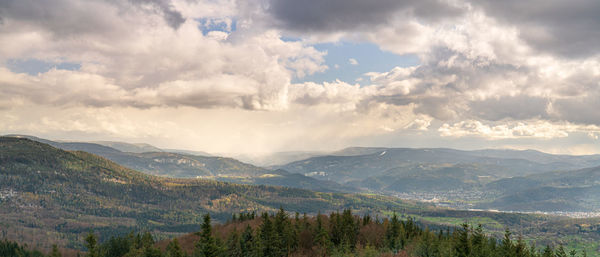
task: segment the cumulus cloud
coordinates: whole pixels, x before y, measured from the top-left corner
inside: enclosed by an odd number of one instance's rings
[[[416,104],[415,111],[443,121],[463,120],[467,119],[489,121],[538,119],[553,122],[570,122],[582,124],[599,124],[597,114],[591,112],[596,105],[591,99],[598,97],[599,63],[597,58],[592,56],[583,60],[566,60],[560,57],[542,54],[530,47],[526,41],[521,39],[518,30],[510,26],[506,26],[478,11],[474,11],[450,27],[442,26],[435,29],[427,49],[420,54],[422,63],[418,66],[407,68],[396,68],[388,72],[372,72],[367,74],[373,83],[379,87],[378,93],[372,96],[376,100],[398,105]]]
[[[494,139],[534,138],[540,138],[547,139],[568,137],[569,133],[578,132],[586,133],[592,137],[600,131],[600,126],[589,125],[583,126],[566,122],[556,123],[552,123],[544,121],[534,120],[529,120],[514,122],[504,122],[500,124],[488,124],[475,120],[466,120],[452,124],[444,123],[438,130],[442,136],[451,137],[458,137],[473,136],[484,137]]]
[[[434,133],[443,138],[477,137],[496,140],[523,138],[535,139],[566,138],[582,132],[590,139],[598,138],[600,122],[600,63],[599,4],[593,0],[528,2],[462,1],[428,0],[424,1],[360,0],[293,1],[287,0],[236,1],[140,0],[119,1],[103,0],[55,0],[42,2],[9,0],[0,2],[0,63],[30,59],[51,63],[70,62],[80,69],[64,70],[58,67],[35,74],[20,73],[0,65],[0,113],[5,123],[0,125],[1,131],[53,131],[68,134],[75,130],[99,135],[132,136],[138,129],[150,138],[169,133],[168,125],[185,124],[177,133],[192,133],[203,124],[185,121],[200,114],[215,125],[201,132],[237,134],[228,142],[230,148],[244,138],[253,138],[253,144],[269,143],[275,148],[305,137],[306,149],[335,137],[339,146],[365,138],[393,138],[412,133],[426,140]],[[310,75],[339,69],[326,66],[327,52],[316,50],[314,43],[338,40],[373,43],[383,50],[398,54],[417,54],[420,65],[365,73],[361,85],[348,81],[310,82]],[[158,125],[142,121],[128,122],[128,117],[106,118],[119,110],[149,120],[154,114],[168,122]],[[27,106],[51,109],[59,114],[37,113]],[[233,127],[245,122],[249,125],[221,132],[220,127]],[[34,115],[41,123],[22,119],[23,115]],[[223,24],[224,29],[210,31],[215,24]],[[358,65],[358,61],[349,55],[348,64]],[[70,114],[81,111],[86,117]],[[199,132],[194,138],[205,140]],[[225,116],[235,118],[235,122],[226,120]]]
[[[107,1],[93,1],[76,4],[66,0],[58,0],[54,3],[47,3],[48,8],[26,1],[5,1],[0,8],[10,24],[2,27],[0,50],[3,61],[14,59],[63,60],[79,64],[81,68],[76,71],[53,70],[37,75],[18,74],[6,69],[2,70],[4,85],[0,90],[4,102],[20,99],[56,105],[108,106],[113,105],[146,108],[158,106],[190,106],[201,108],[230,107],[257,110],[277,110],[287,108],[287,89],[292,78],[301,77],[326,70],[322,53],[301,42],[284,42],[277,31],[266,30],[246,35],[244,31],[224,32],[210,32],[205,36],[199,28],[201,20],[183,18],[171,2],[163,1],[131,1],[126,3]],[[74,14],[67,17],[59,14],[63,6]],[[163,17],[167,23],[160,22]]]
[[[472,1],[473,5],[483,8],[487,14],[505,23],[510,24],[519,28],[521,37],[531,46],[542,52],[547,52],[569,57],[586,57],[599,54],[600,36],[600,15],[600,2],[593,0],[559,1],[548,1],[540,0],[523,2],[518,0],[492,1]]]

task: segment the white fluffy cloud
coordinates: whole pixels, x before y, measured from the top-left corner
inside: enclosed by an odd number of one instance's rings
[[[463,1],[345,1],[331,0],[302,2],[279,0],[249,1],[222,0],[214,1],[160,0],[145,1],[75,0],[55,0],[44,2],[8,0],[0,3],[0,64],[0,101],[0,132],[41,134],[51,137],[92,136],[98,139],[131,138],[175,146],[179,145],[211,151],[259,151],[343,147],[354,143],[401,142],[409,136],[423,141],[472,138],[488,140],[523,139],[567,139],[576,134],[585,134],[589,140],[596,140],[600,134],[600,63],[597,39],[599,24],[594,12],[584,12],[583,19],[553,12],[572,8],[553,2],[530,17],[513,8],[519,4],[512,1],[500,9],[496,3]],[[316,50],[312,43],[338,40],[370,42],[391,53],[417,55],[421,61],[418,66],[365,73],[370,80],[361,85],[339,80],[319,83],[301,80],[309,75],[339,68],[325,66],[326,52]],[[29,59],[53,63],[69,62],[81,65],[77,70],[52,69],[35,74],[18,73],[7,66],[8,61]],[[596,3],[583,0],[573,3],[573,11],[597,7]],[[568,28],[577,28],[569,33],[572,47],[559,37]],[[179,135],[188,135],[195,140],[178,140]],[[347,62],[357,66],[358,60],[350,58]],[[285,40],[288,35],[302,40]],[[566,20],[569,26],[557,24]]]
[[[58,105],[65,104],[76,104],[96,106],[116,105],[141,107],[166,106],[193,106],[201,108],[222,107],[234,107],[250,109],[286,109],[287,88],[293,76],[300,77],[325,70],[322,53],[300,42],[284,42],[276,31],[264,30],[257,34],[239,36],[235,32],[229,33],[213,31],[204,35],[199,28],[201,22],[191,17],[187,17],[174,26],[171,21],[162,21],[163,12],[146,11],[147,4],[135,2],[128,4],[99,1],[79,3],[84,6],[72,11],[77,15],[87,15],[93,21],[77,16],[71,18],[90,22],[88,30],[76,26],[76,20],[65,20],[55,15],[45,18],[35,10],[36,5],[25,2],[9,2],[3,11],[8,14],[0,36],[0,55],[4,61],[11,59],[36,59],[46,61],[67,61],[81,64],[81,69],[77,71],[52,70],[38,75],[15,74],[6,69],[2,70],[4,83],[1,90],[4,102],[19,98]],[[171,12],[176,12],[172,4],[155,1],[162,6]],[[65,1],[56,1],[58,6],[79,5]],[[62,31],[71,27],[84,30]],[[58,7],[50,7],[51,14]],[[95,9],[103,12],[89,11]]]

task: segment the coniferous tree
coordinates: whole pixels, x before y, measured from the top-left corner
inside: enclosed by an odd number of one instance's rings
[[[52,251],[51,252],[50,257],[62,257],[62,254],[60,253],[56,244],[55,243],[52,247]]]
[[[219,256],[221,252],[216,240],[212,234],[211,218],[209,214],[204,215],[203,223],[201,226],[202,230],[200,234],[200,239],[196,245],[195,250],[195,257],[215,257]]]
[[[323,220],[321,215],[320,212],[319,212],[316,218],[316,222],[314,234],[315,234],[314,240],[315,242],[314,243],[324,249],[328,248],[329,238],[329,234],[328,234],[326,229],[323,224]]]
[[[234,230],[228,237],[226,246],[225,255],[231,257],[242,257],[241,242],[239,233],[234,228]]]
[[[514,247],[512,242],[510,238],[511,234],[511,233],[507,228],[505,231],[504,237],[501,243],[500,249],[503,256],[510,257],[514,256]]]
[[[401,224],[395,212],[389,222],[386,232],[386,243],[388,247],[392,252],[396,253],[402,249],[403,248],[403,244],[401,242],[400,236]]]
[[[350,248],[350,250],[354,250],[356,246],[357,240],[357,236],[359,228],[357,223],[354,218],[350,209],[346,209],[343,213],[341,218],[342,226],[342,243],[346,246]]]
[[[431,233],[426,227],[426,229],[418,242],[416,249],[416,256],[423,257],[432,257],[439,256],[439,247],[437,243],[437,239],[433,233]]]
[[[555,256],[552,248],[548,245],[547,245],[544,250],[542,256],[543,257],[553,257]]]
[[[254,241],[253,231],[249,224],[243,232],[240,239],[240,248],[241,256],[245,257],[249,257],[253,256],[254,246],[255,242]]]
[[[578,252],[574,249],[570,251],[569,254],[571,257],[575,257],[577,253]]]
[[[167,245],[166,252],[166,257],[184,257],[185,255],[176,237]]]
[[[523,240],[521,235],[520,234],[515,245],[514,246],[514,251],[513,255],[519,257],[527,257],[528,253],[526,246]]]
[[[456,231],[456,235],[455,240],[456,240],[454,250],[455,256],[460,257],[466,257],[470,256],[471,252],[471,247],[469,237],[469,225],[465,223],[463,223],[461,228]]]
[[[93,232],[89,232],[85,239],[86,245],[87,250],[88,248],[88,257],[99,257],[97,246],[97,239],[94,233]]]
[[[490,254],[489,247],[487,244],[488,242],[483,231],[482,225],[480,224],[473,230],[473,234],[471,238],[471,245],[472,249],[471,252],[471,256],[476,257],[482,257],[489,256]]]
[[[390,220],[385,219],[383,223],[373,222],[368,215],[363,216],[353,215],[350,210],[332,213],[329,220],[323,215],[319,214],[309,220],[290,219],[284,210],[280,209],[278,213],[271,215],[264,213],[261,217],[262,223],[258,225],[258,229],[253,229],[248,223],[240,235],[237,229],[249,215],[241,214],[229,223],[217,227],[219,237],[214,237],[209,215],[205,215],[202,230],[197,233],[200,237],[194,252],[194,257],[219,256],[246,257],[315,256],[386,256],[390,250],[395,251],[395,256],[435,257],[440,256],[476,257],[557,257],[578,256],[575,250],[567,252],[562,245],[553,250],[549,245],[539,252],[534,244],[527,245],[521,236],[512,242],[510,232],[507,228],[502,241],[483,234],[482,226],[472,227],[466,224],[450,233],[442,230],[437,234],[427,228],[422,229],[410,218],[404,221],[393,215]],[[176,239],[169,242],[164,253],[155,247],[155,240],[149,232],[133,234],[133,232],[121,237],[113,237],[100,244],[92,232],[84,239],[89,251],[87,256],[104,257],[187,257]],[[27,250],[24,246],[0,240],[0,256],[15,257],[44,257],[42,253]],[[48,257],[59,257],[58,247],[54,246]],[[299,225],[302,230],[299,236],[295,236],[298,228],[293,225]],[[310,224],[310,228],[304,228],[303,224]],[[587,253],[583,251],[580,256],[586,257]],[[226,242],[221,242],[221,238],[226,238]],[[256,220],[251,225],[260,221]]]
[[[562,244],[555,250],[555,256],[558,257],[567,257],[567,254]]]
[[[342,233],[343,233],[341,229],[341,221],[339,212],[332,212],[329,219],[330,235],[331,240],[334,246],[338,246],[341,244],[342,240]]]
[[[278,256],[280,249],[278,248],[279,240],[275,231],[273,223],[270,218],[268,213],[264,212],[262,216],[262,220],[263,222],[260,227],[259,232],[260,230],[260,237],[259,237],[261,249],[261,256],[268,257],[273,257]]]
[[[292,241],[294,239],[292,234],[293,232],[291,228],[292,227],[287,215],[284,209],[280,208],[279,212],[275,215],[274,226],[275,232],[277,236],[278,241],[276,242],[276,246],[278,249],[278,255],[281,256],[288,255],[293,249],[296,243]]]
[[[155,241],[154,240],[152,236],[149,232],[146,232],[142,235],[141,240],[141,249],[143,254],[141,255],[144,257],[160,257],[163,255],[162,254],[159,249],[154,246]]]

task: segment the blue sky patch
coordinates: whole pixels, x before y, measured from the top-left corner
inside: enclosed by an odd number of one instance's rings
[[[295,78],[292,83],[297,83],[310,81],[318,83],[325,82],[331,82],[337,79],[351,84],[358,83],[361,85],[366,85],[370,83],[369,78],[362,75],[368,72],[384,72],[389,71],[395,67],[406,67],[415,66],[420,63],[418,57],[413,54],[399,55],[386,51],[381,50],[377,45],[370,43],[337,42],[339,43],[326,43],[313,45],[318,51],[328,51],[325,57],[325,64],[330,68],[324,72],[312,74],[303,78]],[[294,41],[294,38],[285,38],[282,40]]]
[[[234,32],[237,28],[237,22],[236,18],[231,20],[231,25],[229,26],[226,19],[218,18],[220,19],[208,18],[198,18],[195,20],[199,22],[198,28],[202,31],[203,35],[206,35],[211,31]]]
[[[6,67],[13,72],[18,73],[25,73],[31,75],[36,75],[39,73],[44,73],[48,71],[53,68],[64,70],[79,70],[81,67],[81,65],[77,63],[65,62],[50,62],[37,59],[11,59],[6,62]]]

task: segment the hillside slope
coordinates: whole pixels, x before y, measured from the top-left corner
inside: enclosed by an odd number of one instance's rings
[[[479,205],[480,208],[494,208],[502,210],[535,211],[596,211],[600,209],[600,167],[593,167],[573,171],[551,172],[521,177],[516,177],[503,179],[490,183],[485,186],[485,190],[498,192],[501,197],[491,202]]]
[[[182,178],[204,178],[248,184],[282,186],[329,192],[358,192],[356,188],[349,186],[343,186],[334,182],[322,181],[296,174],[291,174],[287,172],[277,172],[242,162],[232,158],[212,156],[202,156],[186,153],[159,151],[155,152],[138,152],[145,149],[153,149],[145,144],[130,144],[118,142],[102,142],[98,143],[76,142],[58,142],[30,136],[18,135],[14,135],[10,137],[26,138],[65,150],[76,151],[84,151],[101,156],[128,168],[140,171],[144,173],[163,177]],[[125,152],[106,145],[121,146],[120,149],[132,149],[137,152]]]
[[[572,165],[565,163],[561,164],[553,163],[549,164],[533,162],[525,159],[513,158],[499,158],[482,156],[466,151],[440,148],[430,149],[392,148],[383,149],[375,148],[369,148],[365,150],[367,154],[360,155],[328,156],[320,156],[290,163],[279,167],[292,172],[310,175],[317,173],[319,178],[345,182],[364,179],[382,174],[390,169],[408,167],[421,164],[476,164],[490,167],[494,166],[500,172],[495,176],[502,177],[520,176],[564,169],[571,169]],[[360,153],[359,149],[353,149],[344,152]],[[378,151],[373,153],[374,149]]]
[[[47,248],[51,242],[78,249],[81,243],[77,238],[92,228],[105,237],[112,234],[125,233],[132,229],[153,231],[160,237],[168,236],[197,230],[201,215],[208,212],[218,220],[224,221],[234,212],[249,210],[273,210],[282,207],[292,211],[312,213],[345,208],[376,213],[387,210],[415,208],[414,204],[408,205],[396,199],[388,197],[313,192],[305,190],[277,187],[243,185],[199,179],[179,179],[155,177],[122,167],[107,159],[84,152],[69,152],[26,139],[0,137],[0,222],[3,232],[10,238],[21,242],[34,243]],[[36,236],[44,234],[54,242],[42,241]]]

